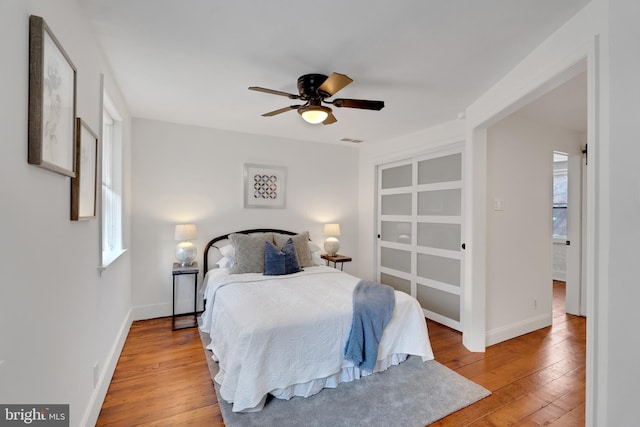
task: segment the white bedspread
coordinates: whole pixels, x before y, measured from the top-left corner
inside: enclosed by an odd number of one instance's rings
[[[230,274],[222,269],[211,270],[206,277],[205,297],[208,305],[202,316],[201,330],[211,335],[211,343],[208,347],[219,362],[219,372],[215,379],[220,386],[221,398],[233,404],[233,412],[261,410],[268,393],[287,399],[295,395],[310,396],[325,387],[336,387],[340,382],[351,381],[371,372],[362,372],[342,356],[350,329],[352,316],[352,292],[359,279],[333,268],[319,266],[306,268],[303,272],[285,276],[265,276],[261,274]],[[396,304],[392,318],[385,330],[379,346],[378,359],[374,372],[387,369],[391,365],[400,363],[409,355],[421,356],[425,361],[433,359],[424,316],[418,302],[407,294],[395,291]]]

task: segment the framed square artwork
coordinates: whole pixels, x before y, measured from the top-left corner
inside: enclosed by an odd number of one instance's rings
[[[286,167],[252,164],[244,164],[244,208],[285,208],[286,202]]]

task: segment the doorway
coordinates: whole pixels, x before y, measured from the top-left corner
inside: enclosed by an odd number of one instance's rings
[[[554,301],[553,308],[554,318],[559,313],[566,313],[566,295],[568,243],[570,244],[567,233],[568,223],[568,208],[567,204],[568,194],[568,154],[561,152],[553,152],[553,197],[552,223],[553,249],[553,287]],[[561,292],[562,298],[558,297]]]
[[[486,162],[486,231],[486,345],[492,345],[552,324],[553,280],[553,248],[559,246],[564,254],[565,274],[555,278],[567,282],[566,309],[569,314],[580,314],[581,296],[581,166],[582,148],[585,139],[587,116],[586,112],[587,80],[584,71],[487,128]],[[562,169],[562,180],[566,189],[561,200],[553,200],[553,176],[560,177],[558,167]],[[554,152],[564,153],[556,164],[555,173],[553,163]],[[555,243],[552,233],[555,225]],[[556,222],[551,220],[554,211]],[[572,203],[577,205],[570,209]]]

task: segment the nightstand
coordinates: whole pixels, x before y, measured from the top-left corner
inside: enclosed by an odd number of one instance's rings
[[[337,254],[335,255],[321,254],[321,258],[326,260],[326,264],[328,267],[330,262],[333,262],[333,267],[337,269],[337,263],[341,263],[341,267],[340,269],[342,272],[343,268],[343,264],[346,262],[351,262],[353,258],[346,256]]]
[[[183,266],[179,263],[174,263],[172,270],[173,282],[172,307],[172,330],[176,330],[197,327],[197,280],[199,269],[197,262],[193,262],[192,265],[187,266]],[[184,313],[176,314],[175,311],[176,289],[176,276],[180,275],[194,275],[194,308],[192,313]],[[188,315],[193,315],[193,324],[189,324],[185,326],[176,327],[176,318],[182,317]]]

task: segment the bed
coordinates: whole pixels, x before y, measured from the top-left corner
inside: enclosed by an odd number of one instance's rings
[[[410,355],[421,357],[423,361],[434,359],[424,316],[417,301],[405,293],[394,291],[395,303],[392,315],[379,341],[375,366],[372,370],[359,367],[343,355],[350,332],[353,312],[352,301],[353,290],[361,279],[325,265],[319,256],[319,248],[309,242],[308,234],[274,229],[254,229],[218,236],[207,244],[204,255],[205,276],[203,290],[206,303],[199,328],[212,339],[208,347],[220,369],[215,379],[222,399],[233,404],[233,412],[254,412],[262,409],[268,395],[283,399],[299,396],[309,397],[325,388],[333,388],[344,382],[352,381],[401,363]],[[289,249],[295,242],[295,252],[301,269],[284,275],[266,275],[264,271],[254,271],[264,254],[260,252],[261,240],[266,241],[285,243]],[[246,261],[247,255],[255,265],[247,270]]]

